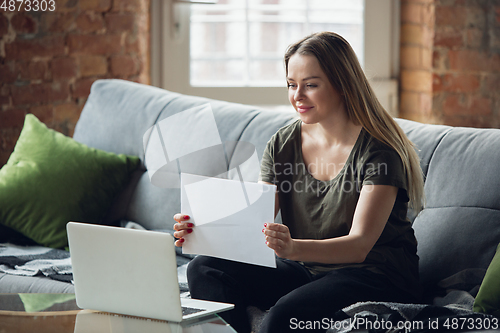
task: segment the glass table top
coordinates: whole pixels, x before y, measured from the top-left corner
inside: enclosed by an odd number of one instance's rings
[[[91,332],[96,333],[144,332],[157,333],[233,333],[236,332],[217,315],[212,315],[180,323],[176,323],[152,319],[114,314],[89,310],[82,310],[76,306],[75,294],[0,294],[0,327],[2,332],[22,333],[26,332],[79,333]]]

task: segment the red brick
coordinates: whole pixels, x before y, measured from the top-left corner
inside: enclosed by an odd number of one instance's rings
[[[443,104],[443,115],[488,115],[492,113],[492,103],[491,99],[480,96],[469,96],[458,94],[453,94],[448,96]]]
[[[0,40],[8,31],[9,22],[8,19],[2,14],[0,14]]]
[[[65,135],[65,136],[72,137],[74,132],[74,129],[76,124],[71,123],[68,121],[62,121],[64,122],[54,123],[53,124],[53,129]]]
[[[51,60],[51,66],[52,78],[57,80],[62,79],[67,79],[75,77],[77,71],[76,62],[74,58],[70,57],[59,57]]]
[[[23,86],[15,86],[11,87],[13,104],[16,105],[26,105],[38,103],[43,103],[59,101],[66,101],[69,97],[69,87],[68,83],[62,82],[55,82],[51,83],[34,84]]]
[[[13,28],[14,28],[15,32],[23,34],[28,34],[37,32],[37,24],[35,20],[32,16],[24,14],[25,13],[17,13],[12,17],[11,22]]]
[[[23,80],[42,80],[46,78],[47,72],[47,63],[44,61],[32,61],[28,62],[20,61],[16,63],[17,72],[19,76],[18,79]]]
[[[80,115],[79,108],[79,106],[75,103],[63,103],[65,104],[60,104],[54,107],[54,123],[67,122],[71,123],[74,126],[78,120]]]
[[[454,95],[448,95],[445,100],[443,104],[443,113],[444,115],[448,115],[467,114],[467,101],[465,101],[465,96],[457,94],[452,94]]]
[[[73,88],[72,97],[75,98],[87,98],[90,93],[90,89],[93,83],[96,79],[92,79],[88,78],[86,79],[82,79],[78,80],[74,83]]]
[[[22,127],[17,127],[15,128],[8,128],[0,131],[0,158],[2,158],[2,162],[5,163],[14,149],[16,143],[19,137]]]
[[[144,12],[144,5],[147,1],[135,0],[114,0],[113,3],[112,11],[124,11],[137,13]]]
[[[108,65],[107,58],[103,56],[84,55],[79,57],[79,76],[82,77],[99,76],[107,74],[108,69]]]
[[[496,33],[494,32],[493,31],[495,31],[494,29],[490,29],[490,31],[494,33],[492,33],[490,35],[490,49],[497,50],[500,50],[500,28],[497,28],[496,31]],[[498,54],[500,54],[500,52],[498,51],[495,52]]]
[[[465,27],[467,20],[467,7],[449,6],[436,6],[435,10],[436,24],[438,26],[445,26],[447,25],[457,27]]]
[[[469,116],[465,116],[449,115],[443,117],[443,120],[442,124],[445,125],[457,127],[464,127],[485,128],[498,127],[498,122],[490,116],[475,116],[477,115]]]
[[[402,0],[404,1],[408,1],[417,3],[428,4],[435,4],[433,3],[437,0]]]
[[[447,53],[446,51],[446,56],[442,54],[445,53],[441,50],[434,50],[432,56],[432,68],[435,70],[443,70],[447,69],[447,62],[448,58],[447,57]]]
[[[42,26],[41,30],[45,32],[68,32],[74,30],[75,24],[75,17],[76,13],[72,12],[64,13],[51,12],[42,16],[42,20],[41,25]]]
[[[487,32],[477,28],[469,28],[471,29],[467,29],[466,34],[467,40],[466,44],[468,47],[475,48],[480,48],[482,44],[483,36],[483,35]]]
[[[53,106],[51,105],[41,105],[29,108],[29,113],[31,113],[35,115],[40,121],[48,125],[50,125],[53,121],[54,115]]]
[[[94,12],[83,12],[77,17],[76,22],[78,31],[83,33],[96,32],[104,29],[104,21],[102,17],[102,14]]]
[[[10,96],[10,94],[11,88],[10,90],[10,85],[2,85],[0,88],[0,96]]]
[[[467,70],[477,71],[480,70],[490,71],[490,60],[487,54],[476,50],[450,50],[448,54],[450,65],[450,69],[462,71]]]
[[[25,114],[24,110],[20,109],[9,109],[11,110],[0,111],[0,129],[11,128],[22,128],[23,126]]]
[[[0,90],[0,110],[8,108],[10,105],[10,85],[4,84]]]
[[[88,54],[99,55],[106,55],[119,53],[121,50],[121,35],[68,35],[68,44],[70,53]]]
[[[111,58],[111,64],[110,66],[111,70],[111,74],[119,76],[127,76],[134,75],[138,73],[138,67],[136,61],[133,57],[126,55],[122,56],[115,56]]]
[[[492,113],[492,100],[489,98],[478,96],[473,96],[472,99],[470,108],[473,114],[486,115],[488,115]]]
[[[135,24],[135,14],[125,13],[127,14],[117,13],[109,13],[105,16],[107,31],[110,32],[114,32],[133,31]]]
[[[56,8],[55,12],[73,12],[78,10],[78,6],[79,1],[71,0],[56,0]],[[84,1],[86,0],[82,0]]]
[[[478,90],[480,86],[480,80],[479,76],[475,75],[465,74],[449,74],[445,75],[444,74],[442,87],[444,91],[451,92],[458,92],[456,93],[465,92],[473,92]]]
[[[140,47],[138,38],[136,36],[128,35],[126,39],[125,48],[125,53],[132,54],[138,54],[140,51]]]
[[[0,110],[2,110],[4,108],[8,108],[10,105],[10,96],[8,95],[0,95]]]
[[[4,149],[8,150],[13,151],[17,140],[21,132],[22,128],[22,126],[18,127],[12,127],[4,129],[0,131],[1,147]]]
[[[93,11],[104,12],[108,11],[111,7],[112,0],[80,0],[79,3],[80,9]]]
[[[443,77],[435,73],[433,73],[433,85],[432,89],[434,93],[443,91]]]
[[[462,31],[457,31],[453,29],[436,29],[435,33],[434,42],[434,46],[439,47],[446,47],[451,49],[454,48],[458,48],[462,47],[464,43],[463,40],[464,39]]]
[[[14,42],[5,44],[6,58],[16,60],[30,60],[36,57],[52,57],[64,54],[65,51],[64,38],[60,36],[47,36],[39,39],[23,40],[15,40]]]
[[[500,72],[500,54],[493,54],[490,59],[490,64],[489,64],[491,71],[493,71]]]
[[[484,86],[485,91],[493,93],[497,93],[499,91],[500,85],[500,74],[488,74],[485,79],[483,88]]]
[[[468,27],[477,27],[481,29],[482,29],[486,28],[488,19],[487,17],[488,15],[485,9],[480,7],[480,6],[475,5],[477,6],[468,6],[467,9],[467,16],[466,23]]]
[[[3,85],[4,84],[12,83],[16,80],[17,76],[17,72],[15,67],[16,67],[14,62],[9,62],[5,64],[0,64],[0,77]]]

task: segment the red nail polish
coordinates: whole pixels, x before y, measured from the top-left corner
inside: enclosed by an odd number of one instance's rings
[[[194,231],[192,229],[188,229],[187,231],[188,233],[192,233]]]
[[[266,224],[265,222],[264,227],[267,227],[267,223]]]
[[[188,215],[184,215],[184,220],[186,220],[190,219],[190,216]]]
[[[262,229],[263,234],[265,230],[266,229]]]
[[[191,228],[195,226],[194,225],[193,223],[188,223],[187,226]]]
[[[178,240],[182,243],[185,241],[183,240],[185,239],[181,238]]]

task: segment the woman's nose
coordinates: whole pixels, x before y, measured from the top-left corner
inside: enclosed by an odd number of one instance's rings
[[[304,96],[303,91],[301,87],[297,87],[297,88],[294,95],[294,99],[297,101],[298,101],[304,98]]]

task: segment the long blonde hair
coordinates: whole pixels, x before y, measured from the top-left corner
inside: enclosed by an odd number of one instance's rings
[[[332,32],[319,32],[306,37],[299,41],[289,46],[284,58],[286,71],[288,76],[288,64],[290,57],[296,53],[303,55],[312,55],[316,57],[322,69],[335,89],[344,96],[349,119],[355,123],[360,125],[373,137],[394,149],[399,155],[403,163],[407,179],[408,189],[408,194],[410,201],[409,205],[417,214],[422,210],[424,203],[423,175],[419,159],[414,145],[407,137],[401,128],[382,106],[375,95],[360,65],[356,55],[349,43],[341,36]]]

